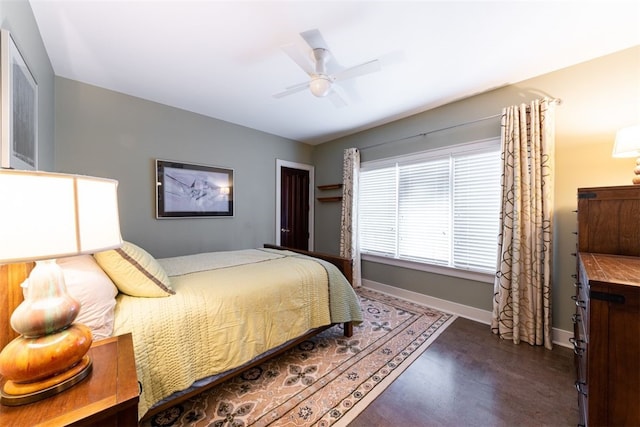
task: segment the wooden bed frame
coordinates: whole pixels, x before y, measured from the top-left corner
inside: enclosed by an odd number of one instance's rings
[[[10,326],[10,316],[23,299],[23,294],[20,285],[28,276],[35,264],[31,262],[0,265],[0,307],[2,307],[2,315],[0,315],[0,350],[18,335]],[[242,366],[215,377],[209,382],[196,388],[194,388],[174,399],[152,408],[141,419],[147,419],[160,412],[190,398],[266,361],[279,355],[336,324],[332,324],[311,330],[299,337],[286,343],[275,350],[267,353]],[[329,254],[295,249],[269,244],[264,244],[264,248],[287,250],[315,257],[333,263],[344,275],[352,285],[352,265],[350,259]],[[353,324],[347,321],[344,325],[344,335],[348,337],[353,336]]]

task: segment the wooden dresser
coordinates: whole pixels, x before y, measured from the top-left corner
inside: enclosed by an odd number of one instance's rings
[[[602,426],[640,426],[640,186],[621,186],[616,187],[582,188],[578,190],[578,229],[576,286],[573,345],[576,356],[578,399],[581,425]]]

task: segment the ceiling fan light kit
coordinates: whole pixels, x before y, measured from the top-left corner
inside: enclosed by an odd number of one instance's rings
[[[331,87],[332,82],[328,76],[324,75],[317,75],[312,77],[309,86],[312,94],[317,97],[324,97],[330,93]]]

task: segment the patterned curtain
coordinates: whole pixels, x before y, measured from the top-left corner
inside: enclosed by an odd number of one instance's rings
[[[344,151],[343,176],[343,192],[341,222],[340,256],[352,259],[353,271],[353,286],[357,287],[361,286],[361,265],[358,238],[358,189],[360,162],[360,151],[356,148],[349,148]]]
[[[555,101],[534,100],[530,105],[511,106],[503,110],[502,121],[502,202],[500,226],[498,270],[495,279],[492,323],[491,328],[494,333],[517,344],[522,340],[532,345],[544,345],[547,349],[552,349],[551,320],[551,283],[554,149],[555,137]]]

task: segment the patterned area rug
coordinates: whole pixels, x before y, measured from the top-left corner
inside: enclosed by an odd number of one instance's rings
[[[343,337],[341,327],[335,326],[268,362],[195,397],[158,414],[140,426],[146,427],[193,426],[238,427],[243,426],[345,426],[352,420],[427,348],[434,339],[454,320],[455,316],[359,287],[357,291],[360,297],[365,321],[354,329],[354,337]]]

